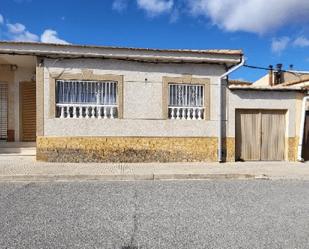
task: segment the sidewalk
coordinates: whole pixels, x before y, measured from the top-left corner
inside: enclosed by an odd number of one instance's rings
[[[56,163],[36,162],[34,157],[30,156],[0,156],[0,181],[66,181],[101,180],[164,180],[187,179],[290,179],[309,180],[309,163],[266,162],[256,162],[218,163],[140,163],[136,164],[120,163],[106,164],[108,163]]]

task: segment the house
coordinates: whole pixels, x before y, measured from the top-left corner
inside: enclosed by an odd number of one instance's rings
[[[301,86],[264,86],[244,84],[228,84],[226,77],[244,63],[242,50],[172,50],[108,47],[15,42],[0,42],[0,140],[0,147],[23,142],[36,141],[36,156],[38,160],[54,162],[163,162],[202,161],[269,160],[297,160],[297,155],[302,113],[302,102],[307,90]],[[263,139],[262,143],[256,144],[261,133],[269,139]]]
[[[307,95],[309,82],[309,73],[282,70],[282,65],[278,64],[276,69],[270,68],[269,73],[251,84],[242,84],[238,82],[232,82],[229,86],[229,105],[227,109],[229,123],[227,137],[235,137],[235,160],[271,160],[279,160],[296,161],[309,160],[308,154],[309,150],[309,128]]]

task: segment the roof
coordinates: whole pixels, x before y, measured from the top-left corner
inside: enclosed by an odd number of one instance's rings
[[[240,49],[208,49],[204,50],[188,49],[167,49],[145,48],[126,47],[114,46],[108,46],[90,45],[68,44],[47,43],[33,42],[11,41],[0,41],[0,45],[3,44],[11,44],[30,45],[28,44],[35,45],[46,45],[60,47],[65,48],[65,47],[86,48],[94,48],[121,49],[126,50],[143,51],[147,51],[168,52],[187,52],[213,54],[237,55],[243,55],[243,51]]]
[[[302,87],[298,86],[283,86],[279,85],[275,86],[254,86],[254,84],[249,86],[247,85],[231,85],[230,84],[229,89],[234,90],[252,90],[259,91],[257,90],[264,91],[302,91],[306,90]]]
[[[280,85],[286,86],[297,85],[297,84],[309,82],[309,75],[305,75],[305,77],[300,79],[288,82],[286,82]]]
[[[230,80],[228,81],[229,85],[236,85],[249,86],[253,83],[248,81],[242,80]]]
[[[239,63],[243,54],[242,50],[222,49],[197,50],[185,49],[163,49],[141,48],[106,46],[80,45],[70,44],[53,44],[49,43],[27,42],[0,41],[0,54],[10,54],[27,55],[59,57],[100,58],[108,58],[142,61],[163,62],[179,62],[202,63],[213,63],[226,64],[228,67]]]

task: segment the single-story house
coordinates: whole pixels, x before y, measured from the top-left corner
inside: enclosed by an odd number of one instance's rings
[[[0,146],[8,148],[12,144],[16,145],[26,142],[35,142],[37,160],[68,162],[168,162],[195,161],[276,160],[297,160],[302,116],[302,102],[308,90],[302,86],[281,86],[277,85],[261,86],[228,83],[227,76],[245,63],[242,50],[173,50],[49,44],[20,42],[0,42],[0,141]]]

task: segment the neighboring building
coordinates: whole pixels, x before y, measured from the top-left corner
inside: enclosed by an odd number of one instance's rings
[[[241,50],[167,50],[88,46],[14,42],[0,42],[0,139],[10,142],[2,142],[0,146],[7,146],[26,141],[36,141],[36,155],[38,160],[70,162],[88,161],[93,162],[164,162],[199,161],[272,160],[296,160],[301,116],[302,112],[301,103],[307,89],[301,86],[263,86],[244,84],[227,84],[222,78],[243,63],[243,55]],[[262,134],[261,143],[257,144],[256,139]]]
[[[228,119],[229,126],[227,134],[228,137],[235,137],[235,160],[285,160],[294,161],[303,159],[308,160],[309,146],[309,132],[308,107],[306,95],[308,91],[307,87],[309,84],[309,73],[289,72],[283,71],[280,66],[274,70],[272,70],[262,78],[251,84],[241,84],[233,82],[229,86],[229,94]]]

